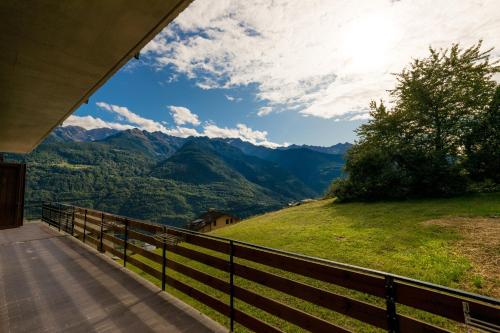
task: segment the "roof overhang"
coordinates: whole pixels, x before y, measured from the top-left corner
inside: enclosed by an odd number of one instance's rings
[[[0,3],[0,152],[10,152],[27,153],[36,147],[54,128],[60,124],[83,103],[120,68],[124,65],[136,54],[159,32],[190,4],[191,0],[154,0],[142,1],[120,0],[75,0],[71,1],[51,0],[25,1],[7,0]]]

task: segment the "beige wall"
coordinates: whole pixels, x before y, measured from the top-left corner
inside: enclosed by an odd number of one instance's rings
[[[228,215],[224,215],[216,219],[216,221],[215,226],[213,222],[210,226],[208,225],[198,231],[201,232],[207,232],[225,227],[236,223],[240,221]],[[228,222],[226,225],[226,221]]]

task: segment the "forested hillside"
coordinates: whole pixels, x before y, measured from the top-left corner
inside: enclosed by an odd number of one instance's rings
[[[123,131],[106,129],[86,130],[76,127],[59,127],[33,152],[24,156],[9,155],[9,159],[24,160],[28,165],[28,176],[26,200],[28,206],[44,201],[60,201],[103,210],[123,215],[169,224],[182,225],[209,208],[225,210],[241,217],[245,217],[280,208],[294,201],[323,195],[328,183],[340,176],[343,163],[343,155],[319,152],[305,147],[271,149],[232,139],[184,138],[173,137],[159,132],[152,133],[135,129]],[[324,148],[335,151],[335,146]]]

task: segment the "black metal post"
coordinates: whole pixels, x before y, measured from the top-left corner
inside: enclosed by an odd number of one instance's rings
[[[162,290],[165,291],[166,279],[166,236],[165,237],[166,232],[166,228],[163,229],[163,230],[162,256]]]
[[[43,223],[45,221],[46,223],[45,210],[45,206],[42,202],[42,206],[41,217]]]
[[[233,257],[234,251],[234,245],[232,240],[230,240],[230,332],[234,332],[234,255]]]
[[[61,208],[59,205],[58,210],[58,230],[61,231]]]
[[[386,312],[388,327],[388,333],[398,333],[399,331],[398,319],[396,311],[396,292],[394,282],[394,278],[391,276],[386,276],[385,279],[386,301]]]
[[[101,217],[100,234],[100,246],[99,251],[103,252],[103,231],[104,217],[104,213],[101,213]]]
[[[65,228],[64,228],[66,233],[69,233],[70,229],[69,222],[70,224],[70,217],[71,217],[69,213],[66,211],[64,212],[65,216]]]
[[[83,241],[85,244],[86,234],[86,230],[87,214],[87,209],[85,209],[84,216],[83,234]]]
[[[75,208],[76,207],[72,206],[72,218],[71,231],[71,235],[74,236],[74,229],[75,213]]]
[[[127,253],[128,235],[128,219],[125,219],[125,227],[124,244],[124,267],[126,267],[127,259]]]

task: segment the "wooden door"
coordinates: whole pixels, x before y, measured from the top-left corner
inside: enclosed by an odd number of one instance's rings
[[[1,163],[0,161],[0,229],[20,227],[23,222],[24,200],[25,180],[26,168],[25,164]]]

